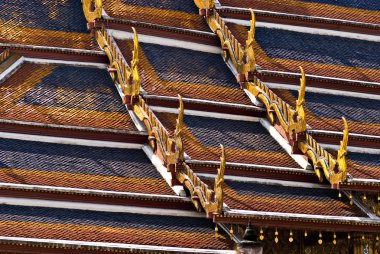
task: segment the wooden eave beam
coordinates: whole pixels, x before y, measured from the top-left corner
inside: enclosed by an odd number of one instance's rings
[[[376,233],[380,232],[380,219],[378,224],[371,224],[359,222],[355,223],[344,221],[342,218],[342,221],[337,221],[333,222],[314,219],[286,218],[280,218],[268,216],[239,216],[235,215],[231,216],[227,215],[226,216],[216,215],[213,219],[215,223],[236,224],[247,226],[250,221],[251,225],[260,227],[281,228],[293,229],[300,230],[323,231],[346,232],[361,232]],[[322,214],[320,218],[323,218]]]
[[[38,58],[55,60],[74,61],[86,62],[97,63],[108,63],[108,59],[106,55],[101,51],[87,50],[60,48],[49,47],[28,45],[21,45],[5,44],[0,46],[0,48],[8,48],[12,54],[17,54],[25,57],[34,58]]]
[[[364,182],[352,182],[348,183],[348,182],[343,183],[339,183],[335,185],[332,186],[334,189],[350,191],[355,191],[367,193],[372,193],[377,194],[375,193],[380,193],[380,183],[374,182],[369,182],[371,181],[363,183]]]
[[[131,31],[132,26],[137,29],[140,35],[145,35],[161,37],[180,40],[198,43],[215,46],[219,46],[219,40],[216,35],[210,32],[206,32],[179,28],[160,25],[148,23],[112,18],[105,19],[100,19],[95,22],[95,28],[101,28],[102,24],[106,29],[113,29],[123,31]]]
[[[289,25],[311,27],[316,28],[333,30],[356,33],[374,35],[380,35],[380,25],[376,24],[356,22],[354,21],[348,21],[329,18],[324,18],[318,17],[284,13],[273,12],[257,10],[255,10],[256,20],[260,22],[264,22],[284,24]],[[250,20],[251,16],[249,10],[240,8],[228,7],[222,7],[216,10],[225,18],[228,18],[246,20]]]
[[[354,92],[365,93],[376,95],[380,95],[380,85],[371,84],[371,82],[350,80],[338,79],[327,77],[318,77],[307,75],[307,86],[312,87],[337,90]],[[299,86],[299,81],[300,75],[296,73],[286,73],[274,71],[266,70],[262,70],[257,73],[257,77],[263,82],[278,83],[289,85],[293,85]]]

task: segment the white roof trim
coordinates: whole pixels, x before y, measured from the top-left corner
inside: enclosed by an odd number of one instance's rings
[[[347,182],[348,181],[350,183],[375,183],[380,184],[380,179],[372,179],[356,178],[348,178]]]
[[[269,122],[267,119],[261,119],[260,122],[269,133],[289,155],[290,156],[304,169],[307,169],[312,167],[304,157],[303,155],[296,154],[292,154],[292,150],[290,145],[288,143],[278,132]]]
[[[346,38],[351,39],[365,40],[367,41],[380,42],[380,36],[372,35],[357,33],[340,31],[327,29],[310,27],[302,26],[287,25],[275,23],[262,22],[258,21],[256,23],[256,27],[262,27],[272,29],[277,29],[290,31],[304,33],[320,35],[334,36]],[[250,27],[250,21],[246,20],[242,20],[225,18],[224,21],[231,23],[234,23],[240,25],[246,26]]]
[[[126,143],[121,142],[105,141],[90,140],[73,138],[59,137],[48,136],[38,135],[24,134],[16,133],[0,132],[0,138],[14,139],[19,140],[31,141],[49,143],[63,144],[74,145],[86,146],[95,147],[114,148],[133,149],[140,149],[144,146],[142,144]]]
[[[192,42],[179,40],[160,37],[147,35],[143,34],[138,34],[139,42],[146,43],[154,44],[158,44],[164,46],[180,48],[209,53],[217,54],[221,54],[222,51],[220,47],[213,46]],[[132,40],[134,35],[133,33],[129,32],[122,31],[110,29],[106,31],[109,31],[113,37],[118,39],[125,40]]]
[[[305,91],[323,94],[330,94],[335,95],[339,94],[341,96],[353,97],[358,98],[367,99],[380,100],[380,95],[371,94],[365,93],[354,92],[338,90],[322,88],[313,87],[307,86]],[[266,85],[270,88],[279,89],[283,89],[295,91],[299,91],[300,87],[295,85],[291,85],[278,83],[265,82]]]
[[[186,107],[186,102],[200,103],[209,104],[220,106],[232,107],[248,109],[258,109],[258,107],[252,105],[248,105],[235,103],[230,103],[217,101],[213,101],[201,99],[189,98],[183,97],[182,99]],[[178,97],[172,96],[151,95],[144,95],[145,98],[165,99],[174,101],[178,101]]]
[[[93,247],[100,248],[111,249],[128,250],[141,252],[145,251],[150,252],[154,251],[154,252],[175,253],[182,253],[217,254],[236,254],[236,251],[232,250],[224,250],[202,249],[185,248],[177,247],[159,246],[147,245],[127,244],[117,243],[97,242],[75,241],[68,240],[48,239],[32,238],[10,237],[6,237],[0,236],[0,242],[9,242],[31,244],[51,244],[56,246],[61,245],[65,247],[75,247],[79,246],[82,247],[95,248]]]
[[[296,14],[283,13],[279,12],[269,11],[265,10],[253,9],[254,12],[256,12],[264,14],[281,15],[289,17],[294,17],[310,19],[310,18],[314,19],[313,21],[316,19],[330,21],[335,21],[342,22],[355,25],[356,24],[365,25],[376,26],[376,25],[369,23],[355,21],[340,19],[329,18],[317,16],[313,16]],[[218,9],[234,10],[250,12],[250,8],[246,8],[230,6],[222,6],[222,7]]]
[[[225,175],[223,179],[233,181],[239,182],[254,183],[265,185],[276,185],[290,187],[294,187],[305,188],[330,189],[330,186],[326,185],[312,183],[302,182],[289,181],[279,180],[267,179],[261,178],[245,177],[239,176]],[[197,173],[197,175],[205,178],[214,179],[216,178],[216,174]]]
[[[244,121],[255,122],[259,122],[261,118],[249,116],[240,115],[236,115],[223,113],[209,112],[194,110],[189,110],[185,109],[184,111],[185,115],[199,116],[203,117],[207,117],[223,119],[235,120]],[[178,114],[178,109],[176,108],[171,108],[156,106],[150,106],[151,109],[156,112],[170,113],[174,114]]]
[[[360,80],[355,80],[340,78],[325,76],[314,75],[306,74],[306,78],[309,78],[322,79],[327,82],[331,81],[332,82],[345,82],[357,84],[363,84],[376,86],[380,86],[380,83],[378,82],[372,82]],[[262,69],[264,70],[258,70],[258,73],[274,74],[289,75],[298,77],[302,77],[301,76],[299,73],[291,72],[279,71],[267,70]]]
[[[186,197],[186,193],[183,186],[181,185],[172,186],[171,183],[172,179],[172,175],[162,163],[160,159],[155,155],[149,145],[144,145],[143,150],[152,163],[156,168],[166,182],[178,196]]]
[[[347,148],[348,152],[362,153],[367,154],[380,155],[380,149],[369,148],[365,147],[360,147],[348,146]],[[339,150],[340,146],[338,145],[326,144],[322,143],[320,144],[323,148],[327,149],[331,149],[337,151]],[[380,161],[380,156],[379,159]]]
[[[30,58],[26,57],[24,58],[25,62],[27,62],[41,64],[53,64],[66,65],[82,67],[91,67],[105,69],[109,66],[107,64],[97,63],[86,62],[74,61],[59,60],[34,58]]]
[[[172,209],[168,209],[147,207],[128,206],[122,205],[97,204],[93,203],[86,203],[63,201],[46,200],[38,199],[16,198],[4,197],[0,197],[0,205],[12,205],[16,206],[39,207],[58,208],[63,209],[86,210],[91,211],[95,211],[117,213],[130,213],[152,215],[172,216],[187,217],[204,218],[204,215],[198,213],[193,211],[188,211]]]
[[[263,168],[277,170],[282,171],[286,171],[301,172],[303,173],[308,172],[303,169],[299,168],[284,167],[276,166],[272,166],[255,164],[241,163],[230,162],[226,162],[226,166],[238,167],[255,168]],[[187,160],[185,161],[189,163],[200,164],[209,164],[220,165],[220,161],[199,160],[197,160],[185,159]],[[314,174],[314,172],[312,171],[308,171],[312,174]]]
[[[25,59],[24,57],[21,57],[11,65],[5,70],[1,73],[0,74],[0,84],[4,81],[11,75],[15,73],[21,66],[24,63]]]
[[[380,220],[379,218],[375,219],[373,219],[365,217],[353,217],[339,216],[317,215],[304,214],[292,213],[268,212],[258,211],[240,210],[236,209],[230,209],[232,210],[227,210],[223,212],[227,215],[234,215],[257,216],[269,216],[283,218],[288,218],[311,219],[317,219],[323,221],[347,221],[351,222],[372,223],[376,223],[380,224]]]
[[[125,192],[111,191],[91,189],[82,189],[78,188],[58,187],[54,186],[36,185],[23,184],[5,183],[0,183],[0,188],[9,189],[22,189],[27,190],[46,191],[51,192],[58,191],[64,193],[73,193],[87,195],[87,194],[94,195],[103,195],[101,196],[111,195],[140,198],[156,198],[160,199],[181,200],[190,201],[190,198],[180,197],[173,195],[152,194],[138,193]]]

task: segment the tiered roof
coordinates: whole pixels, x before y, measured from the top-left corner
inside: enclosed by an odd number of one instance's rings
[[[240,252],[249,239],[251,246],[263,245],[266,252],[320,251],[323,241],[331,238],[332,249],[378,252],[380,225],[380,188],[379,80],[378,48],[379,44],[378,4],[324,1],[182,1],[89,0],[62,2],[20,0],[0,2],[4,14],[0,18],[0,126],[0,162],[3,166],[0,172],[0,247],[6,252],[83,253],[121,252],[126,253],[231,253]],[[257,231],[248,239],[251,226]]]

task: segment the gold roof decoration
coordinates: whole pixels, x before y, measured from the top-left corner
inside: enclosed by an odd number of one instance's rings
[[[215,197],[217,205],[217,213],[220,214],[223,212],[223,189],[224,177],[226,166],[226,159],[225,150],[223,145],[219,145],[221,146],[221,148],[220,167],[217,172],[217,176],[215,180],[214,190],[215,194]]]
[[[339,172],[342,174],[341,179],[342,182],[345,182],[347,178],[347,166],[346,159],[348,142],[349,134],[349,127],[346,119],[344,118],[346,117],[342,117],[342,119],[344,123],[343,137],[341,142],[340,143],[340,147],[338,151],[337,158],[337,163],[339,168]]]
[[[198,8],[202,10],[203,9],[213,9],[215,5],[215,1],[213,0],[194,0],[194,2]]]
[[[102,17],[102,15],[103,5],[102,0],[82,0],[82,5],[84,14],[86,19],[88,23],[94,22],[94,20]]]
[[[178,162],[183,162],[184,160],[184,154],[182,136],[183,123],[184,115],[184,106],[182,98],[182,96],[178,95],[179,100],[178,117],[176,121],[176,128],[174,133],[174,137],[176,149],[178,154]]]
[[[256,63],[255,58],[254,50],[255,34],[255,27],[256,23],[254,11],[250,9],[251,14],[250,29],[248,33],[248,38],[246,41],[245,53],[246,57],[246,63],[244,69],[244,73],[246,76],[250,72],[254,72]],[[249,80],[249,78],[246,79]]]

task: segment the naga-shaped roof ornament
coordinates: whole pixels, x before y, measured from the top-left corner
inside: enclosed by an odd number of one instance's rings
[[[214,190],[215,194],[215,197],[217,205],[217,213],[221,214],[223,210],[223,189],[224,177],[226,165],[226,161],[225,150],[223,145],[219,145],[221,146],[220,168],[218,169],[217,176],[215,180]]]
[[[245,73],[250,72],[254,72],[256,63],[255,60],[254,48],[255,34],[255,15],[253,10],[251,8],[250,10],[251,14],[250,29],[248,33],[248,38],[246,41],[246,46],[245,50],[246,58],[245,70],[244,71]]]
[[[306,116],[304,106],[305,106],[305,102],[306,82],[306,78],[305,73],[302,67],[300,66],[301,75],[300,84],[300,89],[298,94],[298,98],[296,101],[296,111],[298,118],[297,122],[298,121],[300,128],[301,129],[297,131],[301,132],[306,131]]]
[[[215,5],[215,1],[213,0],[194,0],[194,2],[199,9],[213,9]]]
[[[139,95],[140,91],[140,77],[138,69],[139,59],[139,47],[138,36],[135,28],[133,26],[132,28],[134,35],[133,44],[134,42],[134,48],[132,53],[131,70],[131,74],[133,78],[133,89],[132,94],[135,95]]]
[[[183,123],[184,115],[184,106],[183,102],[182,97],[181,95],[178,95],[179,100],[178,117],[176,121],[176,128],[174,134],[175,144],[178,154],[178,160],[179,162],[183,162],[184,160],[184,154],[182,138]]]
[[[348,142],[349,134],[349,129],[347,121],[345,118],[346,117],[342,117],[344,123],[343,138],[341,142],[340,143],[340,147],[338,151],[337,158],[336,160],[339,168],[339,172],[343,173],[342,174],[341,181],[344,182],[347,178],[347,166],[346,159]]]
[[[94,22],[94,20],[102,17],[102,0],[82,0],[82,5],[84,14],[86,19],[88,23]]]

